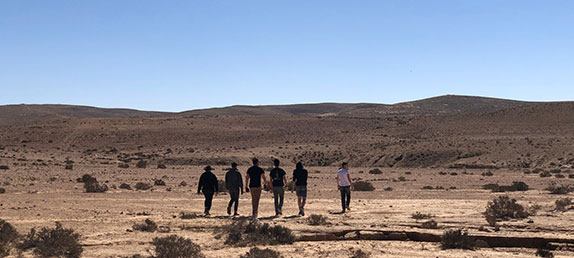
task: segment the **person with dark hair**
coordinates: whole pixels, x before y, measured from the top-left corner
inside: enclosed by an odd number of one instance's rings
[[[350,208],[351,190],[354,190],[354,186],[352,185],[352,181],[350,175],[348,164],[347,162],[343,162],[341,166],[341,168],[337,173],[337,180],[338,190],[340,191],[341,195],[342,213],[345,213],[346,210],[350,210]]]
[[[262,179],[265,186],[267,182],[264,171],[258,166],[259,162],[257,158],[252,159],[253,166],[247,170],[246,179],[246,184],[249,188],[246,188],[246,192],[250,192],[252,199],[252,220],[256,220],[258,215],[258,209],[262,188]]]
[[[283,169],[279,168],[280,162],[278,159],[274,159],[273,162],[275,167],[271,170],[270,175],[270,179],[272,183],[272,189],[274,197],[274,203],[276,216],[282,215],[282,208],[284,200],[284,188],[287,182],[285,177],[286,173]]]
[[[294,189],[298,198],[299,216],[305,216],[304,207],[306,202],[307,194],[307,185],[308,171],[303,168],[303,164],[299,161],[296,165],[296,168],[293,173],[293,180],[292,193]]]
[[[204,168],[205,172],[200,176],[197,193],[200,194],[202,191],[205,197],[205,201],[204,205],[205,209],[204,212],[205,216],[209,216],[213,198],[214,194],[219,191],[218,185],[218,181],[216,177],[212,172],[212,166],[207,166]]]
[[[237,168],[237,163],[233,162],[231,165],[231,167],[226,174],[225,178],[226,188],[228,189],[230,196],[230,200],[227,207],[227,214],[231,216],[231,209],[234,203],[234,212],[233,216],[238,216],[238,204],[240,193],[243,194],[243,182],[241,174]]]

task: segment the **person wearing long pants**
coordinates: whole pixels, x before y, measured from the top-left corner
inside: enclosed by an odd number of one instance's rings
[[[350,210],[350,204],[351,192],[354,187],[352,184],[352,182],[348,168],[348,162],[343,162],[341,168],[337,173],[337,185],[338,189],[341,193],[342,214]]]
[[[246,174],[246,184],[249,188],[246,188],[246,192],[251,192],[252,202],[252,220],[256,220],[258,216],[258,212],[259,202],[261,194],[262,188],[262,180],[265,186],[267,182],[264,171],[258,165],[258,159],[252,158],[253,166],[249,168]]]

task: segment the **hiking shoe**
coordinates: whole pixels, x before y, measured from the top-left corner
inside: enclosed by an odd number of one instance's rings
[[[351,211],[350,207],[345,208],[348,210],[346,211]]]
[[[227,214],[230,215],[231,215],[231,207],[228,207],[227,210]]]
[[[235,216],[239,216],[239,215],[236,211],[233,215],[235,218]]]

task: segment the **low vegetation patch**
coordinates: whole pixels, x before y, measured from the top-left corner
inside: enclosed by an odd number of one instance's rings
[[[376,174],[376,175],[384,173],[380,170],[381,169],[376,168],[371,170],[370,169],[369,174]]]
[[[129,164],[125,163],[122,163],[117,166],[120,168],[124,168],[125,169],[129,168]]]
[[[82,177],[82,181],[84,184],[84,188],[86,193],[103,193],[107,191],[108,190],[108,186],[104,184],[100,184],[97,180],[96,178],[86,174]]]
[[[0,257],[4,257],[9,255],[12,248],[19,236],[18,233],[14,227],[9,223],[1,219],[0,220]]]
[[[264,249],[256,248],[258,247],[253,247],[245,254],[240,256],[240,258],[279,258],[284,257],[278,252],[268,248]]]
[[[157,168],[160,169],[165,169],[168,167],[164,164],[161,163],[157,165]]]
[[[166,186],[166,184],[164,180],[160,179],[155,179],[154,181],[154,185],[157,186]]]
[[[570,207],[573,203],[571,198],[563,198],[555,201],[556,210],[559,211],[565,211],[569,209],[569,205]]]
[[[551,193],[549,194],[567,194],[571,192],[574,192],[574,187],[572,187],[568,185],[557,185],[556,183],[552,183],[545,189],[547,190]]]
[[[76,258],[81,256],[83,249],[79,242],[80,235],[76,233],[71,229],[63,228],[61,224],[57,222],[55,228],[43,228],[34,236],[32,236],[34,247],[35,245],[34,253],[40,257],[55,257]]]
[[[506,192],[523,191],[527,191],[529,190],[529,186],[525,183],[520,181],[515,181],[510,185],[509,186],[494,184],[487,184],[483,185],[483,189],[490,190],[493,192]]]
[[[295,240],[295,236],[290,229],[279,225],[273,226],[266,223],[252,222],[247,223],[245,220],[239,220],[241,221],[236,221],[224,228],[224,233],[228,235],[224,244],[236,246],[259,245],[270,245],[289,244],[293,244]]]
[[[313,214],[307,218],[307,223],[310,225],[318,226],[319,225],[325,225],[329,224],[328,221],[327,217],[323,215]]]
[[[200,245],[194,244],[192,240],[174,235],[169,236],[160,238],[157,237],[153,239],[153,244],[155,251],[155,258],[205,258],[205,255],[201,251]]]
[[[180,214],[180,218],[183,219],[195,219],[200,217],[201,216],[195,213],[191,213],[181,212]]]
[[[544,249],[540,248],[540,250],[539,248],[535,254],[536,256],[540,257],[553,258],[554,256],[554,255],[551,251]]]
[[[132,228],[135,230],[139,231],[148,232],[153,232],[157,231],[158,227],[156,223],[152,220],[150,219],[146,219],[143,224],[134,224]]]
[[[10,168],[8,166],[4,165],[0,165],[0,170],[7,170]]]
[[[427,219],[429,219],[433,217],[431,214],[426,214],[416,211],[418,212],[413,213],[411,216],[411,218],[418,220]]]
[[[151,184],[147,183],[140,182],[136,183],[135,188],[137,190],[148,190],[152,188]]]
[[[147,162],[144,160],[140,160],[136,163],[136,167],[139,168],[146,168],[147,166]]]
[[[359,250],[354,250],[351,255],[350,258],[370,258],[371,256],[371,254],[362,250],[363,249],[357,249]]]
[[[0,186],[0,194],[2,194],[6,193],[6,192],[5,188],[1,188]]]
[[[130,190],[132,189],[130,185],[126,183],[121,183],[123,184],[120,184],[119,188],[122,189]]]
[[[520,219],[525,218],[529,216],[529,214],[522,205],[518,204],[515,199],[511,199],[507,196],[500,196],[494,200],[488,202],[487,207],[485,212],[483,213],[487,221],[491,226],[495,226],[497,220]]]
[[[375,189],[375,188],[370,182],[364,181],[355,181],[357,182],[353,182],[353,184],[355,191],[374,191]]]
[[[426,221],[422,223],[421,227],[427,229],[437,229],[438,227],[438,223],[434,220],[428,220],[430,221]]]
[[[546,177],[550,177],[553,175],[548,171],[543,171],[538,175],[543,178]]]
[[[450,249],[462,249],[473,250],[475,241],[469,236],[467,232],[464,232],[460,229],[452,229],[447,231],[442,235],[440,245],[443,250]]]

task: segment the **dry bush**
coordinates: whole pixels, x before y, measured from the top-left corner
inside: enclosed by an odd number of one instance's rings
[[[370,258],[371,256],[371,254],[367,252],[363,251],[360,249],[353,251],[350,257],[351,258]]]
[[[147,166],[147,162],[144,160],[140,160],[136,163],[136,167],[139,168],[146,168]]]
[[[529,186],[525,183],[520,181],[515,181],[509,186],[494,184],[487,184],[483,185],[483,189],[490,190],[493,192],[506,192],[523,191],[527,191],[529,190]]]
[[[548,171],[544,171],[540,173],[539,176],[544,178],[545,177],[550,177],[553,175]]]
[[[164,180],[160,179],[155,179],[154,181],[154,185],[157,186],[166,186],[166,184]]]
[[[7,170],[10,168],[8,166],[4,165],[0,165],[0,170]]]
[[[418,220],[427,219],[429,219],[433,217],[433,215],[431,214],[426,214],[416,211],[418,212],[413,213],[411,216],[411,218]]]
[[[130,190],[132,189],[130,185],[126,183],[121,183],[123,184],[120,184],[119,188],[122,189]]]
[[[160,163],[160,164],[157,165],[157,168],[160,169],[166,169],[167,168],[165,164]]]
[[[127,168],[125,169],[129,168],[129,164],[125,163],[122,163],[117,166],[120,168]]]
[[[370,182],[364,181],[357,181],[352,183],[354,187],[355,191],[374,191],[375,189],[375,188]]]
[[[435,188],[431,186],[430,186],[423,186],[422,189],[425,190],[431,190]]]
[[[0,188],[0,194],[4,194],[6,192],[5,188]]]
[[[0,220],[0,257],[4,257],[9,255],[13,245],[14,245],[19,236],[18,233],[14,227],[9,223],[1,219]]]
[[[371,170],[370,169],[369,174],[378,174],[376,175],[381,174],[383,173],[380,169],[376,168]]]
[[[507,196],[500,196],[494,200],[488,202],[487,207],[485,212],[483,213],[487,221],[491,226],[495,226],[497,220],[500,219],[505,220],[513,218],[519,219],[528,217],[529,214],[522,205],[518,204],[515,199],[511,199]]]
[[[481,176],[493,176],[493,173],[490,171],[485,172],[481,173]]]
[[[573,203],[571,198],[563,198],[555,201],[556,210],[560,211],[564,211],[568,210],[568,206],[572,205]]]
[[[179,185],[180,187],[184,187],[188,185],[186,181],[181,181]]]
[[[325,225],[329,224],[326,216],[315,214],[311,214],[307,219],[307,223],[310,225],[318,226],[319,225]]]
[[[224,244],[238,246],[244,246],[252,244],[268,245],[289,244],[293,244],[295,240],[295,236],[290,229],[279,225],[271,226],[267,223],[251,222],[248,223],[242,219],[241,221],[236,221],[224,228],[224,232],[227,234],[227,238]]]
[[[201,216],[195,213],[191,213],[181,212],[180,214],[180,218],[183,219],[195,219],[200,217]]]
[[[84,188],[86,193],[103,193],[107,191],[108,190],[108,186],[104,184],[105,185],[100,185],[96,178],[92,177],[91,176],[86,174],[82,178],[82,180],[84,184]]]
[[[554,256],[554,254],[550,251],[545,249],[539,248],[535,254],[536,256],[549,258],[553,258]]]
[[[421,224],[421,227],[427,229],[437,229],[438,227],[438,223],[434,220],[428,220],[430,221],[426,221]]]
[[[157,224],[152,220],[150,219],[146,219],[144,224],[134,224],[132,228],[135,230],[139,231],[148,232],[155,232],[158,228]]]
[[[549,194],[567,194],[574,191],[574,187],[570,187],[569,185],[558,185],[554,182],[550,184],[545,190],[547,190],[551,193]]]
[[[258,247],[253,247],[245,254],[240,256],[240,258],[282,258],[283,256],[278,252],[268,248],[264,249],[256,248]]]
[[[195,244],[192,240],[177,236],[178,235],[172,235],[165,237],[159,238],[157,237],[153,239],[153,245],[155,249],[156,258],[205,258],[205,255],[201,251],[200,245]]]
[[[135,188],[137,190],[148,190],[152,188],[151,184],[147,183],[140,182],[136,183]]]
[[[393,191],[393,188],[391,187],[386,187],[388,188],[384,188],[384,191]]]
[[[58,222],[56,222],[56,228],[42,228],[33,238],[35,248],[34,253],[40,257],[55,257],[76,258],[81,256],[83,249],[79,242],[80,235],[76,233],[71,229],[66,229]]]
[[[474,239],[468,236],[468,232],[464,232],[460,229],[456,230],[452,229],[447,231],[442,235],[440,245],[443,250],[450,249],[465,249],[470,250],[474,249]]]

